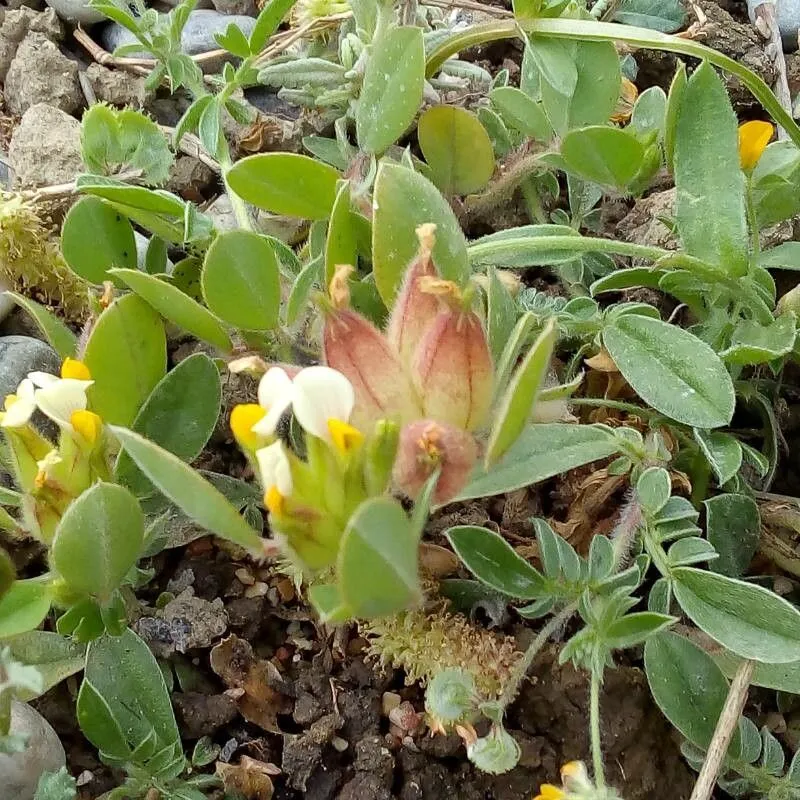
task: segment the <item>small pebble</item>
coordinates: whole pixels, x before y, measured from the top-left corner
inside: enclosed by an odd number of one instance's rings
[[[338,736],[334,736],[332,740],[331,739],[331,744],[337,752],[343,752],[347,750],[350,744],[344,739]]]
[[[90,25],[107,19],[104,14],[92,8],[87,0],[46,0],[48,6],[52,8],[61,19],[72,24]]]
[[[392,711],[400,706],[402,702],[402,699],[400,695],[394,692],[384,692],[382,696],[382,707],[383,715],[388,717]]]

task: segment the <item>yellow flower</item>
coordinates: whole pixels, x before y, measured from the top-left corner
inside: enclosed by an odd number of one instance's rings
[[[238,404],[232,409],[230,417],[230,427],[238,443],[245,449],[255,450],[260,442],[260,436],[253,430],[253,426],[264,418],[267,412],[260,404]]]
[[[90,445],[94,445],[97,441],[101,433],[103,425],[102,419],[95,413],[84,409],[80,409],[73,412],[70,417],[70,424]]]
[[[540,786],[539,794],[533,800],[563,800],[566,795],[562,789],[552,784],[544,784]]]
[[[750,171],[755,167],[774,134],[774,126],[770,123],[759,119],[742,124],[739,128],[739,150],[741,167],[746,171]]]
[[[87,366],[81,361],[67,357],[62,364],[61,369],[61,379],[72,379],[84,381],[91,381],[91,375]]]

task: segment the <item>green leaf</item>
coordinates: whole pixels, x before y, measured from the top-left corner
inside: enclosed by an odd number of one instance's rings
[[[576,88],[578,80],[578,72],[575,60],[575,42],[531,35],[528,39],[528,51],[538,69],[541,79],[566,99],[571,97]]]
[[[611,649],[626,649],[640,644],[662,632],[676,621],[674,617],[667,615],[649,611],[628,614],[617,620],[607,627],[604,632],[604,645]]]
[[[207,251],[203,267],[202,284],[203,293],[210,310],[231,325],[239,328],[259,331],[270,330],[277,326],[280,303],[280,282],[277,258],[270,244],[261,236],[253,232],[244,230],[234,230],[219,235]]]
[[[796,320],[794,314],[789,313],[781,315],[768,325],[763,325],[753,320],[739,320],[732,334],[730,346],[719,355],[728,363],[743,366],[755,365],[769,363],[792,352],[796,337]]]
[[[482,582],[489,587],[510,597],[527,600],[535,599],[541,597],[545,591],[545,582],[543,576],[532,566],[514,551],[508,543],[498,534],[486,528],[475,526],[456,526],[447,530],[447,537],[454,550],[466,567]]]
[[[641,137],[646,137],[653,132],[657,133],[659,139],[663,137],[663,133],[667,109],[667,94],[658,86],[652,86],[640,94],[634,105],[628,130],[635,133]]]
[[[667,271],[644,267],[636,267],[616,270],[607,275],[597,279],[590,285],[590,293],[592,297],[604,292],[639,287],[660,288],[660,281]]]
[[[718,484],[722,486],[734,477],[738,472],[741,466],[743,453],[742,448],[738,440],[733,435],[717,432],[708,432],[695,429],[694,433],[695,439],[706,457],[717,478]]]
[[[496,109],[505,123],[510,125],[524,135],[540,142],[549,142],[553,136],[553,130],[541,104],[535,101],[519,89],[512,87],[501,87],[491,91],[489,95],[492,104]]]
[[[85,647],[56,633],[37,630],[32,630],[3,641],[3,646],[9,648],[13,658],[21,663],[35,667],[40,674],[43,682],[41,695],[68,677],[82,670],[85,663]],[[23,703],[35,698],[38,694],[32,692],[24,693],[17,691],[15,695]]]
[[[253,155],[237,162],[227,173],[226,179],[231,189],[248,203],[276,214],[314,220],[328,218],[335,202],[339,173],[332,167],[304,155],[277,152]]]
[[[297,276],[293,284],[285,309],[285,322],[289,327],[297,321],[299,315],[307,305],[315,284],[321,284],[324,276],[323,270],[324,266],[322,257],[318,257],[310,261]]]
[[[761,534],[760,516],[757,504],[752,498],[742,494],[722,494],[704,501],[706,516],[706,526],[708,539],[720,556],[711,566],[712,570],[731,577],[739,577],[746,571],[756,551]]]
[[[625,379],[644,401],[658,411],[679,422],[701,428],[715,428],[728,424],[732,418],[735,402],[733,383],[725,367],[711,348],[689,332],[679,327],[645,316],[627,314],[616,317],[603,331],[603,343]]]
[[[179,288],[158,277],[135,270],[114,270],[110,272],[126,284],[151,307],[162,316],[179,327],[226,352],[231,351],[232,345],[225,327],[217,317],[190,297]]]
[[[156,236],[152,236],[148,242],[145,254],[144,265],[144,271],[151,275],[156,274],[165,273],[168,268],[168,243]]]
[[[138,502],[128,490],[115,484],[98,482],[84,492],[68,506],[57,527],[50,553],[51,564],[72,589],[80,594],[95,596],[105,603],[135,564],[143,548],[144,532],[144,518]]]
[[[800,212],[800,195],[797,190],[800,183],[800,151],[791,141],[771,143],[763,153],[753,172],[752,179],[752,199],[756,208],[759,226],[763,228],[789,218]]]
[[[668,169],[674,173],[674,156],[678,117],[682,104],[688,81],[684,62],[679,62],[678,67],[672,81],[667,100],[667,106],[664,127],[664,145],[665,159]]]
[[[689,567],[681,567],[672,571],[674,593],[677,601],[690,619],[707,634],[731,651],[745,658],[764,663],[785,663],[800,659],[800,612],[791,603],[762,587],[739,580]]]
[[[17,580],[0,599],[0,640],[30,631],[38,627],[45,618],[51,608],[52,593],[49,585],[38,580]]]
[[[491,178],[495,168],[495,160],[491,141],[485,129],[476,116],[470,112],[455,106],[442,105],[430,108],[419,118],[417,131],[420,148],[431,170],[433,182],[446,196],[471,194],[482,190]]]
[[[644,511],[653,516],[657,515],[666,504],[671,494],[671,481],[670,476],[666,469],[659,467],[650,467],[642,472],[636,483],[636,494]]]
[[[760,253],[758,262],[760,266],[768,269],[772,269],[776,268],[788,270],[800,270],[800,242],[790,242],[782,243],[776,246]]]
[[[618,446],[607,434],[591,426],[553,423],[529,425],[502,459],[489,471],[477,468],[468,484],[454,501],[459,501],[505,493],[533,484],[591,462],[605,458],[617,452]]]
[[[377,286],[383,301],[390,307],[408,265],[417,252],[419,245],[415,232],[422,223],[436,224],[436,240],[433,252],[433,258],[440,275],[463,286],[469,276],[466,241],[460,225],[450,206],[433,184],[421,175],[402,166],[383,162],[378,169],[373,200],[373,269]]]
[[[645,670],[652,695],[660,709],[673,725],[693,744],[706,751],[712,739],[716,725],[728,694],[728,683],[724,675],[711,657],[688,639],[671,632],[664,632],[645,643],[644,656]],[[734,756],[740,752],[739,731],[736,731],[728,752]]]
[[[62,359],[75,356],[77,344],[77,337],[66,325],[42,305],[20,294],[11,291],[4,293],[9,297],[19,306],[25,310],[34,320],[47,341]]]
[[[180,752],[180,737],[161,668],[145,643],[129,628],[120,636],[104,636],[89,644],[84,681],[78,698],[78,719],[84,734],[101,752],[109,752],[106,730],[96,724],[97,718],[84,703],[84,693],[87,689],[105,704],[112,720],[124,735],[124,742],[115,741],[111,755],[123,754],[126,748],[135,751],[154,736],[150,749],[155,752],[168,748]],[[142,761],[134,756],[134,763]]]
[[[487,271],[489,283],[487,293],[487,333],[494,364],[499,364],[500,358],[507,342],[511,336],[516,324],[517,312],[517,305],[514,298],[498,276],[496,269],[490,267]]]
[[[670,567],[687,566],[698,563],[713,562],[719,557],[713,546],[707,540],[693,536],[688,536],[675,542],[669,549],[667,561]]]
[[[101,314],[89,337],[83,359],[95,381],[89,390],[90,406],[105,422],[124,425],[131,423],[142,404],[166,372],[166,337],[161,319],[145,301],[135,295],[127,295],[117,299]]]
[[[367,153],[379,155],[398,140],[411,125],[422,103],[424,86],[425,60],[422,29],[415,27],[390,27],[371,44],[356,112],[356,134],[360,149]]]
[[[340,185],[330,218],[325,246],[325,268],[326,284],[330,284],[337,266],[344,265],[357,266],[358,241],[351,208],[350,181],[345,181]]]
[[[571,228],[563,225],[541,224],[508,229],[484,236],[472,242],[468,248],[469,259],[474,269],[483,266],[493,266],[509,268],[521,268],[540,265],[556,265],[570,262],[577,256],[589,250],[590,246],[587,239]],[[575,249],[549,248],[548,237],[571,237],[575,239]]]
[[[233,542],[257,554],[262,548],[262,539],[245,521],[237,511],[217,489],[176,456],[137,434],[122,427],[112,426],[112,430],[136,464],[156,488],[184,512],[189,518],[215,535]]]
[[[756,663],[751,680],[753,685],[793,694],[800,694],[800,661],[795,661],[782,664],[770,664]],[[720,650],[713,653],[713,658],[719,667],[727,677],[732,678],[736,673],[741,663],[741,658],[725,650]]]
[[[523,363],[519,366],[508,387],[497,411],[487,447],[483,467],[488,471],[509,449],[523,432],[530,418],[539,391],[546,377],[559,331],[552,317],[531,347]]]
[[[624,130],[607,126],[595,126],[570,131],[562,140],[561,153],[568,168],[584,178],[604,186],[612,186],[621,190],[630,184],[642,167],[645,151],[640,141],[632,134]]]
[[[71,269],[81,277],[94,284],[101,284],[108,279],[109,270],[114,267],[137,269],[137,250],[132,227],[129,221],[108,203],[97,197],[83,197],[71,207],[63,223],[61,244],[64,257]]]
[[[340,589],[336,584],[315,584],[309,588],[308,595],[310,602],[320,616],[320,621],[326,624],[335,624],[345,622],[354,616],[353,611],[344,603]]]
[[[274,35],[282,21],[293,7],[297,0],[270,0],[263,7],[257,18],[256,23],[251,33],[249,42],[251,53],[256,54],[263,50],[269,38]]]
[[[647,28],[665,33],[672,33],[682,28],[685,20],[685,12],[680,0],[622,0],[612,17],[614,21],[629,25]]]
[[[408,517],[401,504],[393,498],[379,497],[364,501],[350,518],[341,542],[337,565],[337,572],[342,602],[356,617],[369,619],[395,613],[407,608],[422,599],[418,570],[418,541]]]
[[[746,273],[748,261],[748,229],[744,202],[745,182],[739,161],[737,120],[724,85],[712,66],[704,61],[690,78],[681,99],[676,121],[674,162],[676,193],[675,217],[679,233],[685,249],[690,255],[723,268],[732,275],[741,276]]]
[[[221,382],[218,368],[208,356],[202,353],[195,353],[182,361],[162,379],[144,403],[132,425],[134,431],[186,462],[191,462],[199,455],[211,436],[218,420],[221,401]],[[114,471],[115,479],[129,487],[140,497],[152,492],[152,486],[135,465],[127,451],[122,451]]]

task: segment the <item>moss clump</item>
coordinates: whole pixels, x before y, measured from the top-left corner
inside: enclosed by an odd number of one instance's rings
[[[90,296],[90,286],[71,271],[64,260],[57,241],[39,215],[34,204],[15,194],[0,195],[0,278],[14,290],[24,294],[46,305],[57,307],[64,317],[74,323],[81,324],[91,315]]]
[[[498,635],[470,624],[464,616],[438,611],[415,610],[360,624],[360,630],[370,643],[369,654],[383,665],[405,670],[408,685],[419,680],[424,686],[437,674],[448,669],[463,669],[473,675],[476,687],[483,699],[493,699],[500,695],[514,668],[522,655],[517,649],[513,638]]]

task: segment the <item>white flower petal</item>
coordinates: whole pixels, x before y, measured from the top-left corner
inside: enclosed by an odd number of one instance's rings
[[[75,411],[87,409],[87,402],[86,391],[93,382],[71,379],[61,379],[56,382],[39,389],[35,393],[36,404],[43,413],[62,427],[71,428],[71,416]]]
[[[1,427],[13,428],[22,427],[28,423],[36,408],[34,397],[35,388],[32,382],[28,379],[24,379],[19,385],[15,393],[16,400],[11,403],[3,415],[2,423],[0,423]]]
[[[313,366],[300,371],[294,380],[295,391],[293,401],[293,410],[298,423],[308,432],[317,437],[329,442],[331,437],[327,421],[333,419],[348,422],[353,410],[355,399],[354,389],[349,381],[342,373],[325,366]]]
[[[35,387],[42,388],[58,382],[60,378],[52,374],[39,371],[28,373],[28,380],[30,380]]]
[[[266,372],[259,382],[258,395],[259,404],[267,411],[266,415],[253,426],[252,430],[260,436],[268,437],[273,436],[279,421],[286,409],[291,405],[294,391],[292,381],[282,368],[273,367]]]
[[[290,496],[293,488],[290,463],[280,441],[259,450],[255,453],[259,468],[262,485],[267,492],[274,485],[284,497]]]

